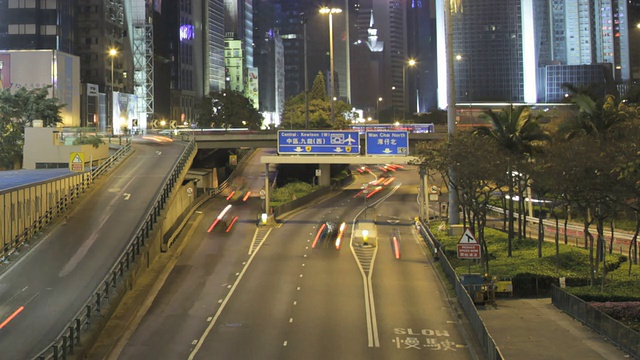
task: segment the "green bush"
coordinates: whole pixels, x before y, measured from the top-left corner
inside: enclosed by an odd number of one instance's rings
[[[310,184],[303,182],[292,182],[282,187],[276,188],[271,195],[270,201],[272,206],[276,206],[304,196],[310,193],[314,190],[314,187]]]

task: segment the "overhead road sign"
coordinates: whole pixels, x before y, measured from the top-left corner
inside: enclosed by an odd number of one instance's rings
[[[404,156],[408,155],[409,143],[409,132],[399,130],[395,131],[391,130],[392,131],[366,131],[366,155],[379,155],[400,156]]]
[[[457,257],[460,259],[481,259],[481,247],[470,230],[471,229],[467,228],[460,239],[457,245]]]
[[[358,131],[342,131],[320,130],[303,131],[291,130],[282,130],[278,132],[278,142],[277,146],[278,154],[297,154],[304,155],[325,154],[348,155],[359,155],[360,151],[360,143]]]

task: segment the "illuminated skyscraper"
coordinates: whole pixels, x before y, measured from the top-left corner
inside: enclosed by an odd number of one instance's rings
[[[454,71],[457,102],[523,102],[532,103],[545,100],[546,84],[546,66],[566,65],[595,66],[602,63],[610,64],[611,73],[609,77],[620,83],[630,79],[628,28],[625,0],[568,0],[564,1],[508,0],[476,0],[462,2],[462,9],[453,14]],[[438,0],[437,4],[438,24],[438,59],[439,69],[445,69],[444,26],[443,0]],[[446,108],[446,71],[439,71],[438,107]],[[561,81],[579,84],[594,80],[587,74],[595,71],[585,71],[585,78],[565,79]],[[557,74],[567,74],[571,72],[553,70]],[[602,82],[608,81],[603,77]]]

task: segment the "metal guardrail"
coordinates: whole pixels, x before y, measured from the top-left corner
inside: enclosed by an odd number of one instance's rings
[[[554,285],[551,292],[552,304],[564,312],[588,326],[624,350],[635,359],[640,359],[640,334],[596,308],[590,305],[583,300]]]
[[[444,272],[448,279],[454,286],[457,299],[464,312],[467,317],[489,360],[500,360],[504,359],[494,340],[489,333],[480,316],[470,296],[467,291],[463,286],[460,281],[457,274],[442,251],[440,251],[441,245],[432,233],[429,228],[421,221],[416,223],[423,238],[427,246],[429,247],[433,254],[437,253]]]
[[[168,176],[163,188],[157,197],[147,215],[138,227],[134,236],[118,259],[90,297],[76,314],[67,324],[53,342],[34,358],[39,360],[60,359],[64,360],[74,352],[74,348],[79,345],[82,333],[90,328],[94,317],[100,316],[103,311],[108,310],[111,305],[108,299],[121,295],[126,291],[124,287],[126,275],[141,257],[141,250],[145,245],[173,189],[176,185],[182,172],[187,164],[188,159],[195,150],[195,144],[190,141],[181,157]],[[113,164],[104,163],[96,170],[98,177],[105,172]]]

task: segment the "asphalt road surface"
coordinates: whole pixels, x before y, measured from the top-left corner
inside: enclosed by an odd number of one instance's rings
[[[44,238],[39,240],[0,276],[0,359],[30,359],[51,343],[83,305],[98,286],[132,238],[136,228],[143,221],[147,210],[157,195],[172,168],[184,149],[184,145],[174,144],[160,145],[138,144],[134,146],[135,152],[105,180],[97,182],[67,216],[66,220],[60,219],[46,229]]]
[[[185,243],[182,255],[146,314],[121,352],[110,357],[121,359],[421,359],[472,359],[472,353],[413,227],[413,218],[418,214],[417,195],[418,177],[416,169],[405,169],[393,174],[397,179],[365,201],[368,211],[364,212],[365,202],[359,186],[376,178],[369,174],[360,175],[351,189],[337,193],[285,217],[283,222],[274,227],[257,226],[256,221],[263,202],[257,195],[246,201],[216,197],[195,213],[183,235]],[[258,193],[264,187],[263,166],[246,167],[242,192]],[[324,221],[345,222],[342,246],[337,250],[334,239],[316,235]],[[217,225],[212,232],[206,232],[228,203],[238,220],[229,232]],[[366,243],[362,229],[370,231]]]

